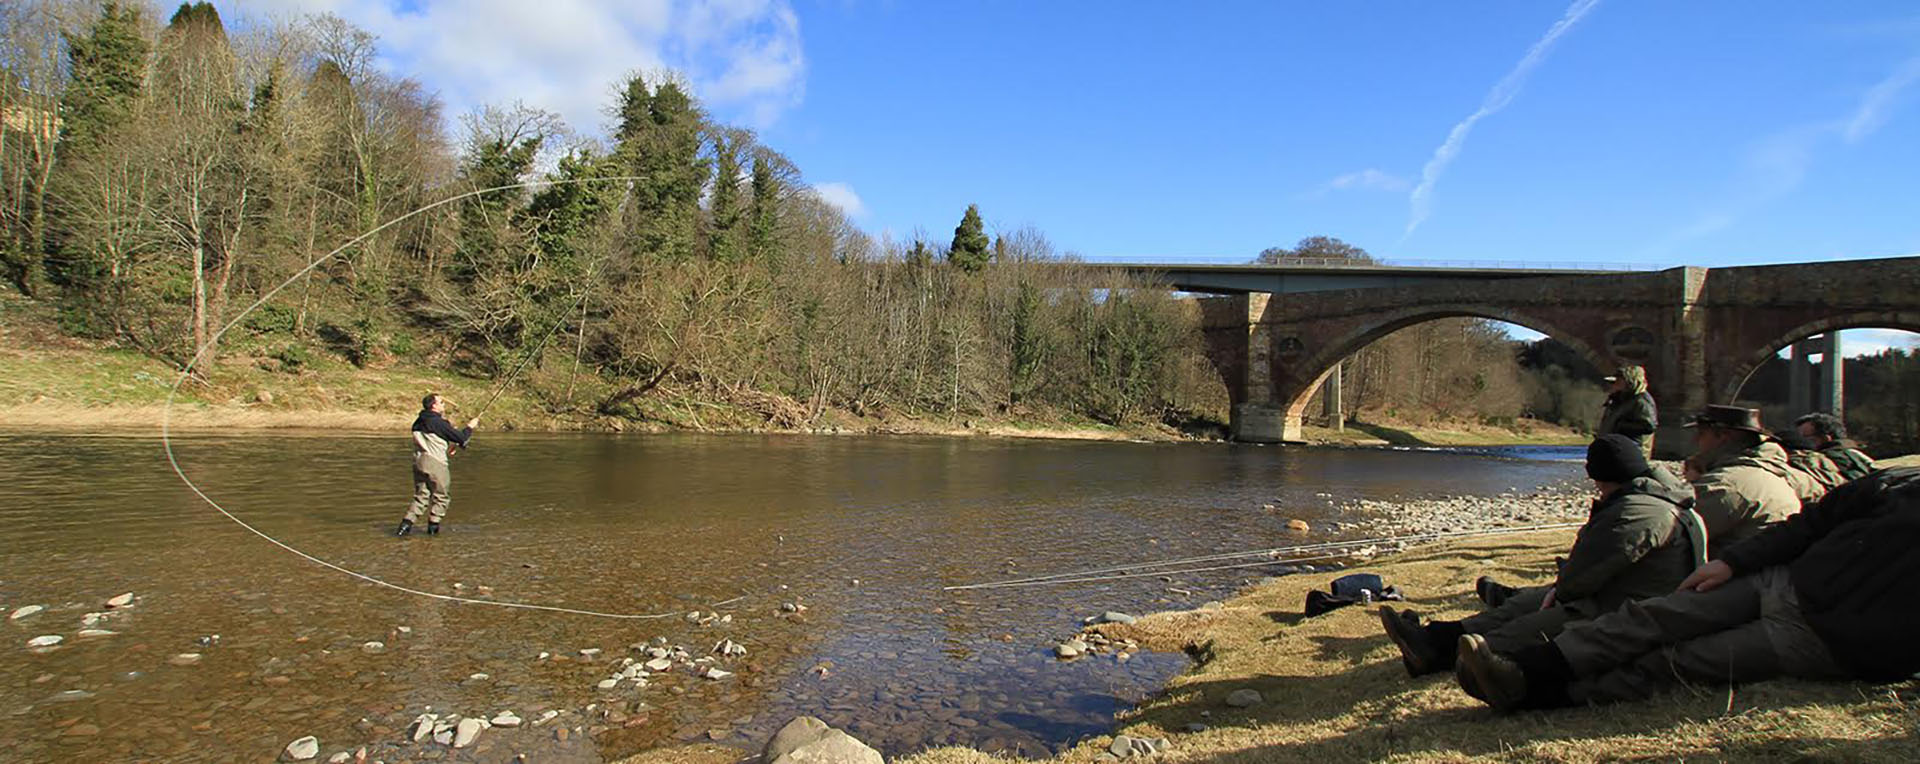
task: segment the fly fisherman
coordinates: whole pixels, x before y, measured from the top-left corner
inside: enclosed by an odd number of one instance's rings
[[[467,446],[473,430],[480,422],[478,417],[468,420],[464,428],[457,429],[443,416],[449,404],[443,396],[436,393],[423,397],[423,408],[411,427],[414,454],[413,465],[414,496],[411,505],[396,530],[396,536],[408,536],[423,511],[428,513],[427,535],[437,535],[450,501],[450,479],[449,458],[453,449]]]

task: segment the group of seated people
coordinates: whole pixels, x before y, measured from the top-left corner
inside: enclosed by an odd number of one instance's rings
[[[1909,644],[1920,635],[1920,468],[1875,470],[1871,460],[1847,444],[1840,420],[1821,413],[1800,419],[1795,432],[1769,435],[1754,409],[1711,405],[1689,423],[1698,451],[1685,462],[1686,481],[1647,460],[1641,442],[1620,434],[1602,435],[1588,447],[1586,469],[1599,495],[1550,586],[1511,588],[1483,577],[1476,587],[1488,609],[1461,621],[1422,621],[1417,614],[1382,606],[1379,619],[1414,676],[1452,669],[1462,690],[1501,711],[1642,700],[1680,683],[1746,683],[1773,678],[1900,680],[1920,673],[1920,653]]]

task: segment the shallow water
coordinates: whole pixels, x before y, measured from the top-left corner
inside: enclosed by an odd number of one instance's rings
[[[0,613],[39,604],[47,611],[6,623],[0,654],[0,734],[13,760],[269,759],[297,736],[318,735],[325,757],[366,744],[387,761],[422,759],[504,761],[523,751],[538,761],[601,761],[684,740],[754,748],[794,714],[814,714],[893,755],[945,742],[1036,755],[1111,729],[1113,717],[1185,667],[1184,656],[1144,654],[1057,662],[1049,650],[1091,613],[1194,607],[1262,573],[1245,570],[1030,588],[943,592],[940,587],[1313,540],[1284,530],[1288,518],[1329,519],[1344,500],[1525,491],[1579,474],[1555,455],[1288,449],[1215,445],[797,436],[486,435],[456,459],[449,531],[438,537],[389,538],[410,489],[406,438],[260,435],[176,439],[185,471],[238,517],[324,560],[425,591],[627,613],[673,613],[660,620],[620,621],[450,603],[385,590],[304,561],[250,534],[197,500],[170,472],[153,438],[0,435]],[[735,676],[712,682],[679,667],[643,688],[596,689],[634,645],[658,637],[702,655],[726,637],[749,651],[721,663]],[[510,708],[529,720],[548,709],[566,712],[556,724],[486,731],[474,749],[400,743],[407,723],[425,708],[476,716]],[[82,617],[126,590],[139,599],[96,625],[114,635],[80,639]],[[680,616],[698,607],[733,618],[702,627]],[[66,642],[43,654],[26,649],[27,639],[57,633]],[[172,665],[178,653],[202,653],[198,664]],[[780,613],[785,602],[807,607],[797,618]]]

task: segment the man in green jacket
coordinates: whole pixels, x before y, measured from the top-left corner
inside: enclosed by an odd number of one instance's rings
[[[1650,451],[1650,438],[1658,426],[1657,406],[1649,391],[1643,366],[1627,365],[1619,368],[1615,375],[1603,378],[1608,385],[1608,394],[1599,423],[1595,430],[1596,434],[1621,434],[1633,439],[1642,446],[1644,452]]]
[[[1452,668],[1459,636],[1479,633],[1500,649],[1516,650],[1552,637],[1571,621],[1587,619],[1615,609],[1624,602],[1668,593],[1705,559],[1703,527],[1688,507],[1693,497],[1687,486],[1667,470],[1651,468],[1638,443],[1622,434],[1604,434],[1588,448],[1586,469],[1599,494],[1552,586],[1521,589],[1498,606],[1460,621],[1435,621],[1421,626],[1417,614],[1384,606],[1378,611],[1385,631],[1401,651],[1404,666],[1414,676]]]
[[[1694,438],[1698,451],[1694,457],[1704,474],[1695,482],[1696,497],[1694,508],[1706,525],[1710,541],[1709,556],[1753,536],[1770,524],[1781,522],[1799,511],[1802,502],[1789,480],[1790,469],[1784,448],[1765,439],[1758,410],[1736,406],[1710,405],[1685,426],[1694,429]]]
[[[1802,417],[1795,422],[1799,432],[1813,443],[1813,447],[1834,462],[1845,479],[1853,480],[1872,472],[1875,467],[1874,461],[1863,452],[1848,443],[1845,425],[1839,418],[1829,414],[1816,412]]]

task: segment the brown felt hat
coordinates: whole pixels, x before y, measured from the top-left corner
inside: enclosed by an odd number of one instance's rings
[[[1745,407],[1725,405],[1710,405],[1683,426],[1688,427],[1699,427],[1703,426],[1737,430],[1766,434],[1765,430],[1761,425],[1760,410]]]

